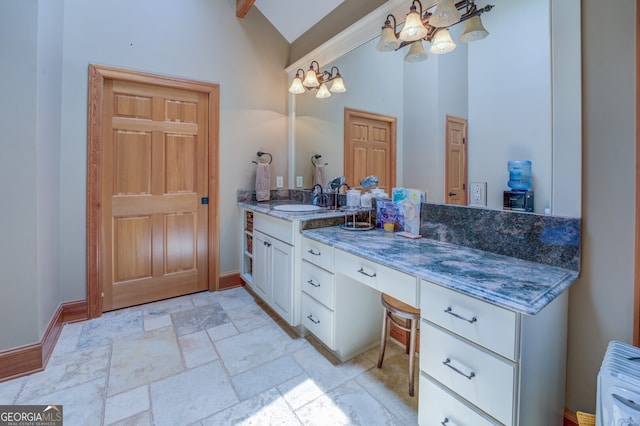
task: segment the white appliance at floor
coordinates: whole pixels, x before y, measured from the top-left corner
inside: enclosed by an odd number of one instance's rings
[[[596,426],[640,426],[640,348],[618,341],[611,341],[604,356],[597,380]]]

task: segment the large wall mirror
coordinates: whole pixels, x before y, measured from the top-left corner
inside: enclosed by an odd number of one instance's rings
[[[343,169],[344,107],[398,117],[397,184],[401,186],[426,190],[428,202],[444,203],[444,132],[446,114],[468,119],[468,182],[487,182],[487,208],[501,209],[503,191],[508,189],[507,161],[512,160],[530,160],[532,164],[532,188],[535,192],[535,212],[542,213],[547,209],[558,215],[580,216],[580,5],[578,0],[551,2],[547,0],[493,0],[495,8],[481,17],[490,34],[487,38],[468,44],[456,40],[464,25],[459,24],[450,29],[458,48],[445,56],[430,54],[425,62],[409,63],[403,60],[408,48],[384,53],[376,51],[377,37],[327,64],[320,64],[322,68],[339,67],[348,90],[325,99],[316,99],[314,91],[295,96],[292,116],[295,120],[290,137],[294,162],[294,176],[303,176],[305,188],[310,186],[313,174],[312,155],[321,154],[329,176],[342,175]]]

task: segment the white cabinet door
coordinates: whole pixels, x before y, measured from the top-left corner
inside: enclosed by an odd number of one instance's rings
[[[271,293],[270,282],[270,262],[269,255],[270,251],[268,246],[270,238],[263,233],[254,230],[253,237],[254,262],[253,264],[254,270],[252,286],[255,292],[266,301],[268,301]]]
[[[268,247],[270,251],[271,262],[270,262],[272,289],[272,308],[289,323],[292,323],[293,307],[293,290],[292,286],[293,264],[293,247],[277,240],[273,239]]]
[[[252,286],[255,292],[289,323],[292,323],[293,305],[293,247],[258,231],[254,231],[254,274]]]

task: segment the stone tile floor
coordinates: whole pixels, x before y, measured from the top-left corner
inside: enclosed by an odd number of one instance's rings
[[[383,369],[376,368],[377,347],[345,363],[339,363],[311,337],[303,338],[266,309],[243,287],[212,293],[204,292],[106,313],[96,319],[65,325],[45,371],[0,384],[0,405],[23,404],[63,404],[64,426],[87,425],[232,425],[244,424],[265,425],[417,425],[418,389],[414,398],[408,396],[408,357],[400,346],[388,343]]]

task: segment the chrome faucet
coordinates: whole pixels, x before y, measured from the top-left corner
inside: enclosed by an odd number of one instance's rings
[[[339,194],[340,190],[344,185],[348,191],[350,188],[348,184],[344,183],[341,183],[335,190],[335,209],[337,210],[339,207]]]

